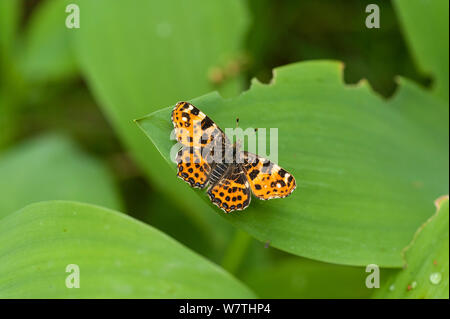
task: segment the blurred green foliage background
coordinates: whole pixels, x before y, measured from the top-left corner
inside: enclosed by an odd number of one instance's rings
[[[300,61],[330,59],[344,62],[344,81],[353,85],[366,78],[375,92],[388,100],[396,93],[398,75],[412,80],[429,92],[436,85],[433,70],[424,70],[411,49],[399,16],[400,5],[389,1],[377,1],[381,14],[381,29],[366,29],[366,5],[375,1],[357,0],[283,1],[255,0],[222,2],[198,1],[183,5],[178,1],[140,1],[134,6],[123,2],[43,0],[0,0],[0,219],[29,204],[47,200],[75,200],[121,211],[162,231],[206,258],[220,265],[253,290],[256,296],[268,298],[367,298],[373,294],[364,284],[366,274],[363,267],[335,265],[306,259],[269,247],[236,229],[213,212],[205,202],[192,196],[186,185],[178,181],[159,153],[132,121],[161,108],[217,90],[225,97],[236,96],[250,87],[250,79],[256,78],[263,83],[271,82],[273,68]],[[81,11],[81,29],[65,28],[66,4],[79,3]],[[392,278],[399,270],[381,269],[382,283]],[[151,91],[151,100],[146,100],[140,92]],[[448,39],[446,53],[447,86],[448,82]],[[448,38],[448,12],[444,34]],[[148,60],[148,64],[140,65],[136,61]]]

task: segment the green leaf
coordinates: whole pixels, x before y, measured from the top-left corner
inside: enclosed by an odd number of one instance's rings
[[[77,200],[119,209],[122,207],[121,201],[110,172],[97,160],[83,153],[67,138],[61,135],[47,134],[24,142],[7,151],[0,154],[0,218],[5,216],[33,202],[56,199],[65,200]]]
[[[391,298],[436,299],[440,298],[445,299],[449,299],[449,206],[448,195],[446,199],[442,199],[438,202],[438,207],[437,212],[420,227],[416,233],[412,241],[404,250],[405,263],[404,268],[396,276],[391,278],[380,290],[375,296],[378,298]]]
[[[17,117],[15,110],[15,104],[16,100],[15,96],[17,88],[20,82],[13,61],[14,57],[15,41],[17,34],[17,30],[19,26],[22,2],[19,0],[0,0],[0,126],[1,130],[0,137],[0,150],[12,142],[18,130],[16,121]]]
[[[437,95],[448,101],[449,95],[448,89],[449,85],[449,0],[443,0],[425,1],[423,0],[396,0],[393,3],[398,14],[408,41],[416,60],[418,67],[426,74],[433,76],[435,81],[433,89]]]
[[[0,136],[0,151],[4,148],[9,144],[10,144],[14,137],[17,132],[17,121],[16,123],[17,116],[14,110],[14,104],[10,96],[6,93],[6,89],[0,87],[0,105],[2,109],[0,111],[0,126],[2,129]]]
[[[161,1],[137,1],[132,7],[125,1],[73,1],[80,5],[81,17],[81,25],[76,34],[76,45],[79,61],[90,88],[121,139],[156,187],[170,196],[172,202],[202,228],[210,232],[209,236],[214,242],[226,227],[212,212],[208,205],[192,196],[192,192],[174,178],[173,171],[169,169],[155,148],[146,139],[134,124],[133,120],[172,102],[189,98],[206,93],[216,87],[209,79],[208,75],[212,68],[226,66],[240,55],[239,46],[244,38],[247,20],[244,4],[238,0],[223,1],[183,0]],[[240,82],[238,77],[225,82],[219,89],[229,94],[238,92]],[[187,206],[185,198],[190,198]]]
[[[19,26],[20,10],[21,1],[17,0],[0,0],[0,60],[6,55],[10,55],[12,49],[18,26]]]
[[[364,268],[329,264],[300,258],[289,258],[284,260],[277,262],[269,266],[257,267],[248,271],[241,276],[242,280],[262,298],[291,299],[316,299],[369,298],[375,289],[370,289],[366,287],[365,282],[368,275]],[[380,279],[385,282],[393,270],[387,269],[381,269],[380,274]]]
[[[372,263],[388,267],[401,267],[400,251],[409,242],[418,226],[433,213],[432,200],[448,189],[448,135],[445,129],[448,125],[448,108],[442,107],[441,102],[411,83],[407,85],[400,84],[399,91],[393,99],[386,101],[375,95],[364,81],[356,86],[345,86],[342,82],[342,66],[335,62],[320,61],[300,63],[276,69],[274,81],[268,86],[255,81],[249,91],[235,98],[222,99],[215,93],[193,100],[194,104],[211,117],[222,129],[235,127],[235,118],[239,116],[241,128],[278,128],[278,163],[296,177],[298,187],[289,198],[267,201],[253,200],[248,210],[227,215],[216,209],[218,213],[235,225],[263,242],[270,241],[271,246],[302,256],[328,262],[353,265],[366,265]],[[175,171],[176,167],[170,160],[170,150],[174,143],[169,137],[173,127],[170,118],[172,106],[153,113],[137,122]],[[422,108],[408,114],[403,111],[406,105],[414,104],[420,100]],[[432,117],[441,128],[428,132],[426,124]],[[434,113],[433,117],[423,115],[424,123],[419,124],[421,114]],[[208,201],[206,193],[197,191],[204,200]]]
[[[82,203],[57,201],[34,204],[12,214],[0,221],[0,255],[5,257],[0,264],[0,298],[251,298],[255,297],[251,291],[219,267],[191,251],[163,233],[151,227],[118,212]],[[66,266],[73,263],[79,266],[80,288],[66,288]]]
[[[49,0],[41,3],[33,14],[28,24],[19,57],[19,64],[22,72],[28,81],[55,81],[63,78],[72,77],[77,74],[77,66],[75,56],[71,46],[71,33],[78,32],[77,29],[68,29],[65,23],[66,17],[70,14],[65,12],[66,5],[72,2],[64,0]]]

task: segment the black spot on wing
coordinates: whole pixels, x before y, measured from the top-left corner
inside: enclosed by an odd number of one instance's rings
[[[193,105],[193,109],[191,111],[192,114],[197,115],[199,114],[199,109],[194,106]]]
[[[249,175],[250,179],[252,180],[256,178],[259,173],[259,170],[254,169]]]
[[[261,170],[262,173],[269,174],[271,173],[273,167],[273,163],[268,160],[267,161],[263,163],[263,166]]]
[[[213,122],[209,117],[205,117],[201,122],[201,126],[202,130],[205,130],[212,126],[213,126],[214,123]]]
[[[202,144],[206,144],[208,141],[210,136],[207,133],[203,133],[200,139],[200,143]]]
[[[184,116],[187,120],[188,122],[190,120],[190,116],[189,113],[183,112],[182,115],[183,118]]]

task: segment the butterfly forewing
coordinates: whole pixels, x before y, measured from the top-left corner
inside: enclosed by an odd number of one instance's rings
[[[207,116],[197,108],[188,102],[179,102],[172,112],[172,120],[175,130],[177,141],[185,146],[202,148],[205,147],[214,141],[214,139],[226,139],[225,135],[219,127]]]

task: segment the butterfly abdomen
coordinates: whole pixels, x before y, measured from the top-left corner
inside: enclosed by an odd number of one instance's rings
[[[227,163],[219,163],[215,165],[209,177],[211,184],[214,184],[221,179],[221,178],[225,173],[227,170],[229,166],[229,164]]]

